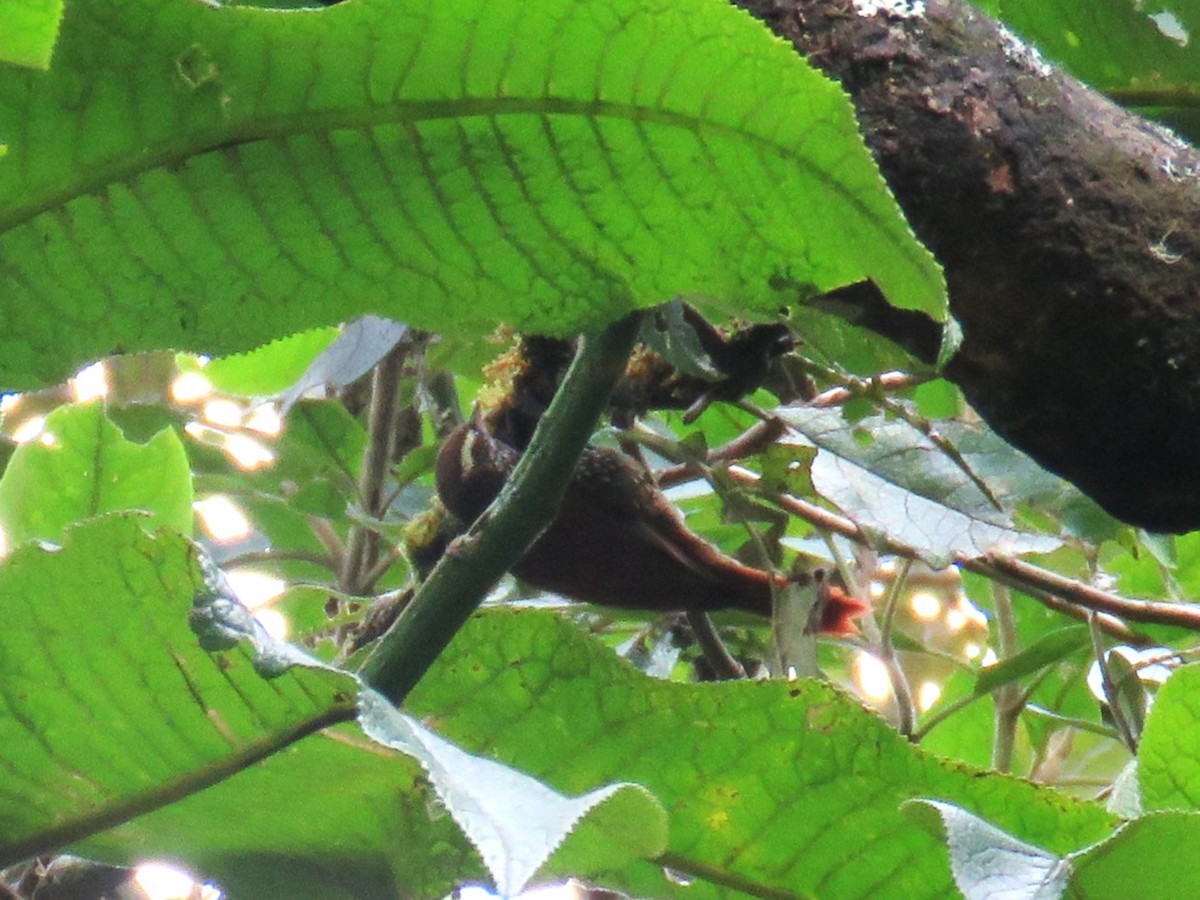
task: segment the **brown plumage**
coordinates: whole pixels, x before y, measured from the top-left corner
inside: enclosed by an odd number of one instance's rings
[[[741,564],[689,530],[678,511],[663,496],[648,473],[627,456],[613,450],[590,448],[582,455],[555,520],[513,569],[513,573],[528,584],[577,600],[622,608],[669,611],[708,611],[731,608],[766,617],[772,614],[772,577],[767,573]],[[516,450],[492,436],[475,421],[456,428],[441,448],[436,467],[438,493],[446,507],[464,523],[473,522],[497,496],[520,456]],[[864,611],[863,604],[823,581],[820,632],[831,634],[855,634],[854,620]],[[775,575],[775,585],[785,585],[787,580]]]

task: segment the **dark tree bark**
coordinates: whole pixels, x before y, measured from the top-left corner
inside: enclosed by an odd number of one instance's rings
[[[744,6],[845,87],[855,103],[867,141],[917,233],[945,266],[953,313],[962,326],[965,341],[945,372],[998,432],[1088,493],[1119,518],[1154,530],[1181,531],[1200,527],[1200,157],[1169,132],[1122,110],[1099,94],[1051,67],[1003,28],[959,0],[930,0],[922,16],[859,15],[850,0],[743,0]],[[865,287],[832,298],[860,320],[928,355],[933,345],[929,323],[881,312]]]

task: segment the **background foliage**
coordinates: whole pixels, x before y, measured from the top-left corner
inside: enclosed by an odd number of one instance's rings
[[[943,316],[941,275],[905,225],[860,141],[845,96],[746,15],[715,0],[428,4],[414,0],[358,0],[315,11],[167,0],[0,4],[0,378],[3,400],[0,596],[0,861],[9,885],[40,876],[21,861],[65,850],[118,866],[171,859],[237,897],[435,897],[474,880],[514,893],[530,880],[579,876],[644,897],[795,897],[1073,895],[1186,897],[1195,876],[1166,864],[1195,842],[1197,799],[1191,745],[1200,739],[1187,666],[1195,645],[1186,627],[1075,621],[1042,604],[1058,575],[1108,595],[1181,602],[1200,590],[1200,542],[1141,533],[1117,523],[979,426],[954,389],[893,346],[801,306],[810,294],[871,276],[896,304]],[[694,683],[706,660],[676,618],[621,614],[539,598],[510,582],[470,621],[398,712],[360,683],[352,644],[381,603],[403,597],[418,575],[400,550],[430,504],[436,439],[486,382],[477,363],[508,347],[495,326],[570,334],[682,296],[711,316],[769,317],[785,302],[804,341],[742,406],[713,404],[694,422],[659,412],[639,435],[669,481],[669,458],[702,462],[703,477],[672,493],[697,532],[760,563],[834,566],[877,607],[857,637],[820,646],[737,615],[717,617],[718,632],[744,664],[772,669],[772,680]],[[990,4],[1015,30],[1101,89],[1187,129],[1197,80],[1190,5],[1059,2]],[[680,367],[710,367],[675,319],[643,335]],[[769,418],[784,422],[786,437],[733,460],[709,452]],[[60,385],[63,376],[113,351],[156,351],[115,357]],[[821,667],[833,683],[786,676]]]

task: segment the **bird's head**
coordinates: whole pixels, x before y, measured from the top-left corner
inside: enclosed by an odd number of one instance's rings
[[[515,465],[518,458],[517,452],[488,433],[477,412],[470,420],[457,428],[447,437],[438,454],[435,471],[438,494],[446,507],[465,524],[473,522],[497,496]]]

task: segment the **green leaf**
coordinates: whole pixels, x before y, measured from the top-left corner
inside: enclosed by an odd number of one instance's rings
[[[777,416],[821,449],[811,469],[816,490],[869,530],[920,551],[923,560],[935,568],[943,568],[956,559],[974,558],[993,552],[1015,553],[1052,551],[1062,543],[1057,538],[1015,528],[1010,514],[999,512],[962,468],[911,424],[877,415],[850,424],[838,410],[786,407],[775,410]],[[1022,466],[985,472],[995,494],[1003,499],[1026,488],[1018,481]],[[950,422],[939,422],[936,429],[954,445],[970,429]],[[960,452],[978,478],[987,461],[984,455]],[[1041,472],[1026,459],[1023,469],[1032,475]],[[1020,460],[1010,451],[1009,461]]]
[[[419,760],[437,796],[480,851],[504,893],[516,893],[562,843],[554,859],[570,865],[610,866],[661,853],[666,841],[666,815],[643,787],[611,784],[577,798],[562,797],[530,778],[484,758],[471,757],[369,694],[356,703],[360,684],[346,673],[319,666],[294,648],[267,637],[198,559],[195,547],[176,534],[145,535],[132,518],[110,518],[72,530],[59,553],[26,547],[0,567],[0,595],[9,629],[0,636],[0,759],[15,790],[0,795],[0,865],[74,840],[96,855],[125,861],[154,850],[184,859],[206,875],[221,875],[227,889],[239,896],[279,896],[246,888],[244,867],[260,868],[282,847],[323,872],[288,896],[339,896],[336,882],[354,883],[355,873],[403,863],[407,855],[391,846],[399,811],[424,810],[435,797],[415,783],[412,766],[358,740],[297,740],[358,713],[368,735]],[[263,803],[262,797],[310,793],[310,817],[299,816],[295,805]],[[374,896],[406,872],[399,869],[372,888],[370,875],[353,896]],[[312,790],[338,771],[337,792]],[[440,834],[425,852],[456,838]],[[431,889],[412,883],[418,896]]]
[[[1077,76],[1100,89],[1118,94],[1136,92],[1140,105],[1168,106],[1173,104],[1194,105],[1197,73],[1200,69],[1200,43],[1193,39],[1200,35],[1200,10],[1192,0],[1160,0],[1151,4],[1113,2],[1097,3],[1092,0],[999,0],[1004,21]]]
[[[266,682],[255,672],[247,649],[211,656],[201,648],[186,619],[194,598],[212,592],[189,541],[168,531],[150,538],[135,517],[108,517],[71,530],[57,553],[31,545],[17,551],[0,566],[0,598],[6,625],[0,632],[0,742],[5,747],[6,783],[20,789],[0,793],[0,865],[83,838],[220,780],[320,724],[352,681],[326,672],[304,671],[289,679]]]
[[[915,800],[906,806],[906,811],[932,831],[941,834],[948,845],[950,862],[956,885],[967,900],[988,900],[999,896],[1026,897],[1035,900],[1055,900],[1062,896],[1071,873],[1071,866],[1066,860],[1014,838],[980,818],[951,804],[930,800]],[[933,821],[926,811],[937,813]]]
[[[49,67],[63,11],[63,0],[0,0],[0,63],[5,63],[44,70]],[[0,134],[0,141],[6,135]]]
[[[1148,900],[1171,900],[1200,894],[1200,869],[1180,862],[1193,858],[1196,846],[1200,843],[1200,815],[1189,813],[1157,813],[1138,818],[1118,828],[1109,839],[1072,856],[1075,874],[1071,881],[1072,895],[1097,900],[1124,900],[1131,897]]]
[[[1089,629],[1082,625],[1066,627],[1041,637],[1034,643],[1015,655],[980,671],[974,687],[975,694],[986,694],[1005,684],[1010,683],[1050,665],[1054,664],[1090,645]]]
[[[113,351],[166,347],[223,355],[296,331],[374,312],[426,328],[479,336],[503,321],[525,331],[565,334],[613,320],[631,308],[687,296],[714,313],[773,314],[780,304],[862,278],[872,278],[894,303],[944,318],[944,287],[933,259],[915,242],[860,139],[846,94],[744,12],[713,0],[567,0],[442,3],[431,0],[361,0],[314,12],[221,8],[191,0],[75,0],[63,27],[53,69],[44,75],[0,72],[0,131],[12,144],[0,168],[0,288],[7,318],[0,340],[0,385],[58,380],[78,363]]]
[[[1099,808],[1009,777],[992,775],[922,752],[837,688],[816,681],[683,684],[650,680],[557,617],[541,612],[498,610],[475,616],[408,699],[414,715],[436,717],[440,732],[473,752],[483,750],[568,794],[607,781],[629,781],[646,787],[666,806],[672,829],[666,865],[693,879],[686,895],[701,900],[732,895],[729,889],[773,897],[769,890],[838,898],[930,898],[947,896],[953,885],[935,841],[901,815],[899,804],[915,796],[937,796],[973,809],[1025,839],[1063,853],[1107,836],[1113,820]],[[636,896],[679,896],[656,865],[637,864],[609,873],[603,880]]]
[[[667,816],[648,791],[635,785],[610,785],[576,798],[562,797],[543,785],[493,761],[465,753],[397,711],[380,696],[366,694],[360,721],[369,737],[417,758],[438,790],[439,797],[475,845],[495,879],[497,889],[506,897],[519,893],[565,839],[572,844],[562,856],[589,871],[628,863],[631,859],[656,857],[664,851],[667,837]],[[589,821],[588,833],[569,838],[578,823]]]
[[[984,768],[990,767],[992,760],[991,748],[996,729],[994,703],[980,698],[954,711],[922,737],[920,744],[924,751]],[[941,693],[936,704],[921,714],[920,722],[923,727],[935,716],[939,716],[974,693],[973,680],[969,671],[956,670],[940,684]],[[1018,728],[1017,752],[1013,768],[1019,772],[1024,741],[1020,740],[1021,732]]]
[[[1016,839],[982,819],[948,803],[921,799],[906,806],[911,817],[946,837],[956,884],[967,900],[989,900],[998,896],[1027,897],[1037,900],[1055,900],[1064,896],[1094,900],[1125,900],[1130,897],[1167,900],[1194,895],[1200,890],[1200,871],[1179,861],[1191,857],[1200,835],[1200,815],[1185,813],[1160,813],[1138,818],[1119,826],[1108,839],[1062,857]]]
[[[1195,763],[1200,757],[1200,666],[1190,665],[1178,669],[1160,688],[1147,718],[1139,747],[1139,779],[1144,807],[1147,811],[1168,809],[1200,810],[1200,772]]]
[[[107,418],[102,403],[96,402],[84,405],[60,407],[47,417],[42,439],[19,446],[0,480],[0,524],[10,548],[31,540],[60,541],[66,528],[77,521],[117,511],[136,510],[147,513],[146,527],[150,529],[163,525],[188,535],[192,528],[192,484],[187,455],[176,432],[165,428],[144,444],[131,443]]]
[[[5,748],[6,792],[0,792],[0,865],[71,842],[92,856],[128,863],[148,853],[179,859],[240,897],[312,897],[441,896],[454,877],[476,877],[464,838],[430,816],[430,804],[442,802],[479,848],[502,890],[515,893],[552,853],[559,871],[587,872],[662,853],[667,819],[647,790],[630,785],[608,785],[578,798],[563,797],[495,762],[469,756],[370,695],[359,701],[354,677],[316,664],[296,649],[267,638],[198,558],[194,545],[166,531],[152,538],[132,518],[110,518],[73,529],[60,552],[27,546],[0,567],[0,599],[8,627],[0,635],[0,738]],[[358,714],[368,733],[419,761],[434,789],[421,782],[416,765],[344,729],[314,734]],[[337,789],[321,790],[335,773]]]
[[[280,393],[292,387],[304,374],[313,361],[337,339],[337,328],[328,327],[315,329],[291,335],[245,353],[214,359],[203,369],[203,373],[217,391],[248,396],[265,396]]]

